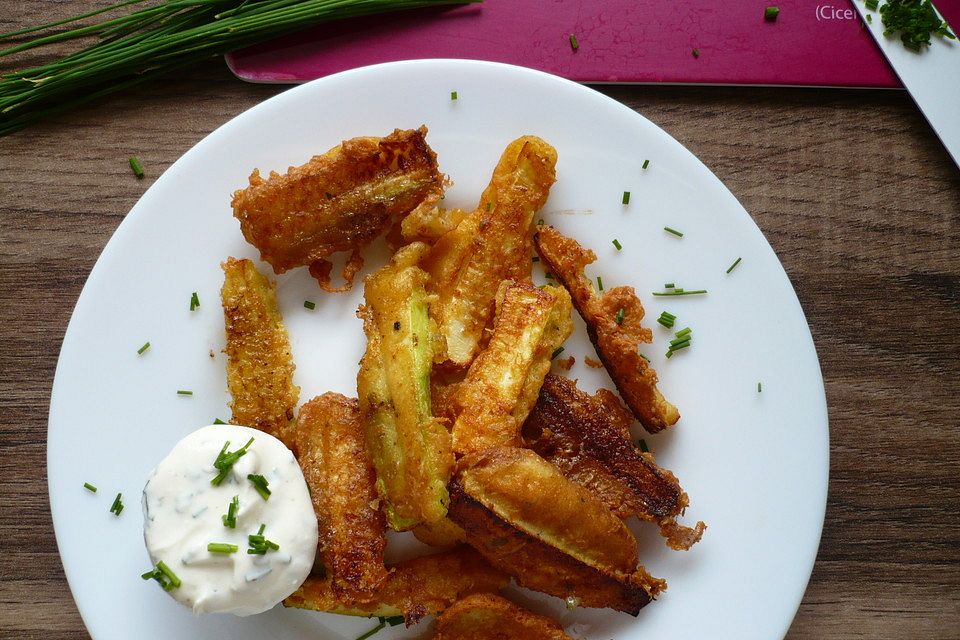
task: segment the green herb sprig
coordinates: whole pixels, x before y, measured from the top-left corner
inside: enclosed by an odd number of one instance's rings
[[[0,49],[0,57],[75,39],[97,39],[86,46],[60,59],[0,75],[0,136],[9,134],[38,121],[228,52],[326,21],[421,7],[471,3],[477,0],[163,0],[116,17],[92,22],[87,20],[102,13],[142,3],[146,0],[123,0],[117,4],[70,18],[0,35],[0,46],[11,45]]]
[[[888,0],[879,8],[884,28],[884,36],[892,36],[899,32],[901,41],[908,49],[918,52],[925,46],[931,46],[931,34],[950,39],[956,39],[955,34],[950,31],[948,25],[939,17],[930,0]],[[866,6],[870,9],[877,9],[877,2],[868,2]]]

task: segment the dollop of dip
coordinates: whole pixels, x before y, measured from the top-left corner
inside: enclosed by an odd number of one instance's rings
[[[168,593],[196,613],[217,612],[246,616],[266,611],[297,590],[313,566],[318,540],[318,526],[303,474],[291,451],[281,441],[263,432],[235,425],[212,425],[201,428],[182,439],[150,475],[143,490],[144,536],[147,550],[154,565],[161,561],[180,579],[181,585]],[[213,465],[219,456],[242,449],[253,438],[245,454],[237,458],[217,486],[210,482],[222,472]],[[248,474],[264,476],[270,493],[266,500],[258,491]],[[222,545],[236,545],[234,553],[209,552],[211,542],[222,551]],[[230,506],[236,496],[238,504],[235,510],[235,528],[228,527]]]

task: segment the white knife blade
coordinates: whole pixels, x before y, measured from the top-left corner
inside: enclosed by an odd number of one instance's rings
[[[868,10],[862,0],[851,0],[877,44],[956,164],[960,167],[960,40],[953,40],[931,34],[931,45],[915,52],[903,46],[899,33],[885,37],[880,12]],[[956,34],[956,25],[950,25],[950,31]]]

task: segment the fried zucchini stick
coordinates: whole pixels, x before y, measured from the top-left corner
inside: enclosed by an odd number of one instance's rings
[[[595,253],[551,227],[540,226],[534,237],[535,246],[545,264],[563,286],[570,292],[574,305],[586,324],[588,334],[600,359],[627,405],[648,432],[654,433],[676,423],[680,416],[675,406],[666,400],[658,389],[656,372],[638,352],[638,344],[652,342],[652,332],[641,325],[644,310],[632,287],[619,287],[609,290],[600,297],[595,293],[592,282],[584,273],[584,268],[597,259]]]
[[[432,640],[502,640],[516,638],[527,640],[572,640],[557,623],[550,619],[533,613],[499,596],[492,594],[474,594],[456,602],[439,616],[435,634]]]
[[[434,522],[445,516],[448,499],[446,485],[452,469],[453,459],[448,431],[431,413],[430,377],[433,359],[433,335],[428,310],[428,298],[424,285],[429,276],[415,265],[429,247],[421,243],[413,243],[396,253],[390,263],[365,280],[365,304],[360,311],[368,343],[358,376],[359,403],[367,446],[376,469],[378,494],[384,500],[388,524],[398,531],[410,529],[420,522]]]
[[[519,444],[520,428],[535,399],[542,380],[549,370],[551,354],[569,335],[572,330],[570,298],[563,289],[552,287],[539,289],[531,284],[504,281],[497,295],[497,314],[492,335],[486,348],[473,362],[464,381],[458,388],[458,402],[462,408],[452,428],[454,452],[461,455],[481,451],[492,446],[513,446]]]
[[[320,553],[335,596],[348,599],[370,598],[388,577],[383,558],[386,545],[384,516],[378,506],[374,470],[367,454],[357,401],[335,393],[326,393],[303,405],[298,416],[295,440],[297,457],[307,482],[318,521],[320,534]]]
[[[523,427],[525,445],[557,466],[565,476],[588,490],[603,502],[620,518],[634,516],[657,524],[670,547],[677,550],[687,550],[700,539],[705,528],[701,521],[691,529],[675,522],[688,504],[688,497],[672,473],[656,465],[651,454],[642,452],[632,443],[628,429],[632,416],[613,394],[602,390],[592,397],[577,388],[575,381],[549,374],[544,380],[537,403]]]
[[[535,212],[542,207],[555,180],[556,150],[541,139],[526,135],[507,146],[475,211],[465,217],[456,228],[439,239],[422,266],[431,274],[430,291],[439,297],[433,307],[440,332],[446,342],[445,361],[455,368],[466,368],[483,346],[484,333],[494,314],[495,298],[500,282],[504,280],[527,282],[531,279],[531,248],[530,227]]]
[[[277,437],[288,446],[292,446],[291,425],[300,390],[293,382],[294,366],[287,332],[277,304],[274,284],[261,274],[250,260],[230,257],[221,264],[224,274],[224,283],[221,292],[226,331],[227,381],[231,397],[232,423],[259,429]]]
[[[309,577],[298,590],[284,601],[284,606],[346,615],[391,617],[403,615],[408,626],[417,622],[427,615],[435,615],[465,596],[477,593],[497,592],[508,584],[509,578],[506,574],[490,566],[480,554],[465,545],[454,549],[405,561],[392,566],[386,580],[370,599],[362,600],[341,597],[334,593],[329,577]]]
[[[291,167],[284,176],[273,172],[264,180],[257,169],[250,175],[248,188],[234,192],[232,206],[246,240],[260,251],[261,257],[279,274],[296,267],[309,265],[311,273],[326,291],[342,291],[350,288],[353,277],[363,264],[360,250],[422,203],[439,199],[444,187],[444,176],[438,171],[436,155],[426,143],[426,126],[415,130],[396,130],[385,138],[361,137],[348,140],[299,167]],[[330,286],[331,263],[326,258],[340,251],[350,251],[351,255],[344,269],[345,287]]]

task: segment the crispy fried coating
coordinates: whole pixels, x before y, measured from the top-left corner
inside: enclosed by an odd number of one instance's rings
[[[632,287],[617,287],[597,296],[591,280],[584,275],[584,268],[597,259],[594,252],[581,246],[552,227],[540,226],[534,237],[535,246],[546,266],[570,293],[575,307],[583,319],[598,355],[627,405],[648,432],[654,433],[676,423],[680,416],[676,408],[665,399],[657,387],[657,373],[637,351],[638,344],[652,342],[652,332],[641,325],[644,310]],[[619,310],[623,310],[622,323],[616,321]]]
[[[499,596],[492,594],[475,594],[460,600],[443,612],[439,618],[433,640],[513,640],[519,638],[526,640],[572,640],[557,623],[550,619],[533,613]]]
[[[570,299],[565,290],[553,287],[539,289],[531,284],[504,280],[497,295],[497,314],[492,335],[486,349],[474,360],[464,380],[459,386],[457,396],[461,409],[452,428],[453,450],[460,455],[481,451],[491,446],[511,446],[519,444],[520,428],[535,400],[543,378],[549,370],[551,353],[572,331]]]
[[[536,211],[542,207],[555,180],[556,150],[540,138],[525,136],[509,144],[503,153],[476,210],[465,216],[457,227],[439,239],[421,266],[431,274],[430,290],[439,297],[433,308],[440,331],[446,342],[445,360],[450,367],[466,368],[484,345],[484,332],[494,315],[495,298],[500,282],[504,280],[526,282],[531,280],[531,222]]]
[[[367,452],[357,401],[335,393],[326,393],[311,400],[300,409],[295,436],[295,450],[310,492],[320,531],[320,553],[335,595],[347,599],[370,598],[388,577],[383,558],[386,545],[385,519],[379,507],[375,484],[376,477]]]
[[[596,608],[611,608],[634,615],[667,587],[665,581],[653,578],[642,567],[628,573],[595,568],[513,526],[466,493],[456,477],[450,484],[451,503],[448,515],[465,530],[468,543],[479,551],[494,566],[512,575],[519,585],[565,599],[574,598],[580,606]],[[584,520],[578,517],[576,523],[580,524]]]
[[[441,237],[456,228],[469,213],[463,209],[443,209],[438,206],[438,200],[429,199],[415,209],[403,219],[400,227],[401,237],[406,242],[421,241],[433,244]]]
[[[559,468],[565,476],[588,490],[603,502],[619,517],[626,518],[635,515],[644,520],[657,523],[669,546],[675,549],[687,549],[699,540],[706,526],[701,521],[692,530],[675,522],[688,504],[688,499],[674,475],[656,465],[651,454],[640,452],[630,441],[629,425],[633,418],[610,391],[602,390],[592,396],[578,389],[574,381],[549,374],[545,379],[537,403],[523,427],[523,434],[526,445]]]
[[[404,616],[408,626],[417,622],[427,615],[437,615],[458,600],[471,594],[495,592],[506,586],[510,579],[506,574],[492,567],[480,554],[465,545],[454,549],[401,562],[391,567],[387,579],[369,600],[357,600],[338,596],[332,591],[330,577],[309,577],[297,591],[284,600],[283,606],[355,616]]]
[[[517,529],[552,547],[593,567],[627,573],[636,568],[638,560],[636,540],[620,519],[613,515],[603,503],[583,488],[568,479],[554,466],[531,450],[512,447],[494,447],[461,460],[456,478],[466,494]]]
[[[422,523],[413,528],[412,532],[419,541],[430,546],[446,548],[455,546],[459,544],[464,544],[466,540],[466,534],[462,529],[448,518],[445,517],[433,523]]]
[[[288,446],[292,446],[291,423],[299,396],[299,387],[293,384],[294,366],[287,332],[276,300],[275,285],[260,273],[250,260],[230,257],[220,265],[225,273],[221,296],[225,322],[227,365],[227,383],[231,395],[232,423],[256,428],[277,437]]]
[[[437,200],[442,193],[445,181],[438,169],[436,155],[426,143],[426,126],[413,130],[397,130],[384,138],[362,137],[350,139],[299,167],[290,167],[284,176],[273,171],[265,180],[256,169],[249,178],[249,186],[234,193],[232,203],[234,215],[239,221],[244,238],[260,251],[261,257],[279,274],[296,267],[309,265],[311,273],[328,292],[350,289],[353,277],[362,265],[360,250],[426,200]],[[343,274],[348,283],[342,287],[331,287],[329,278],[331,267],[328,257],[344,250],[352,253]]]
[[[447,497],[446,485],[452,470],[453,457],[448,430],[432,415],[430,381],[433,359],[432,325],[428,313],[429,300],[424,287],[428,275],[415,265],[428,248],[424,243],[413,243],[397,252],[389,264],[365,279],[365,304],[360,311],[368,343],[358,376],[359,403],[366,441],[377,473],[377,491],[384,501],[388,522],[395,530],[406,530],[421,522],[433,522],[445,516]]]

